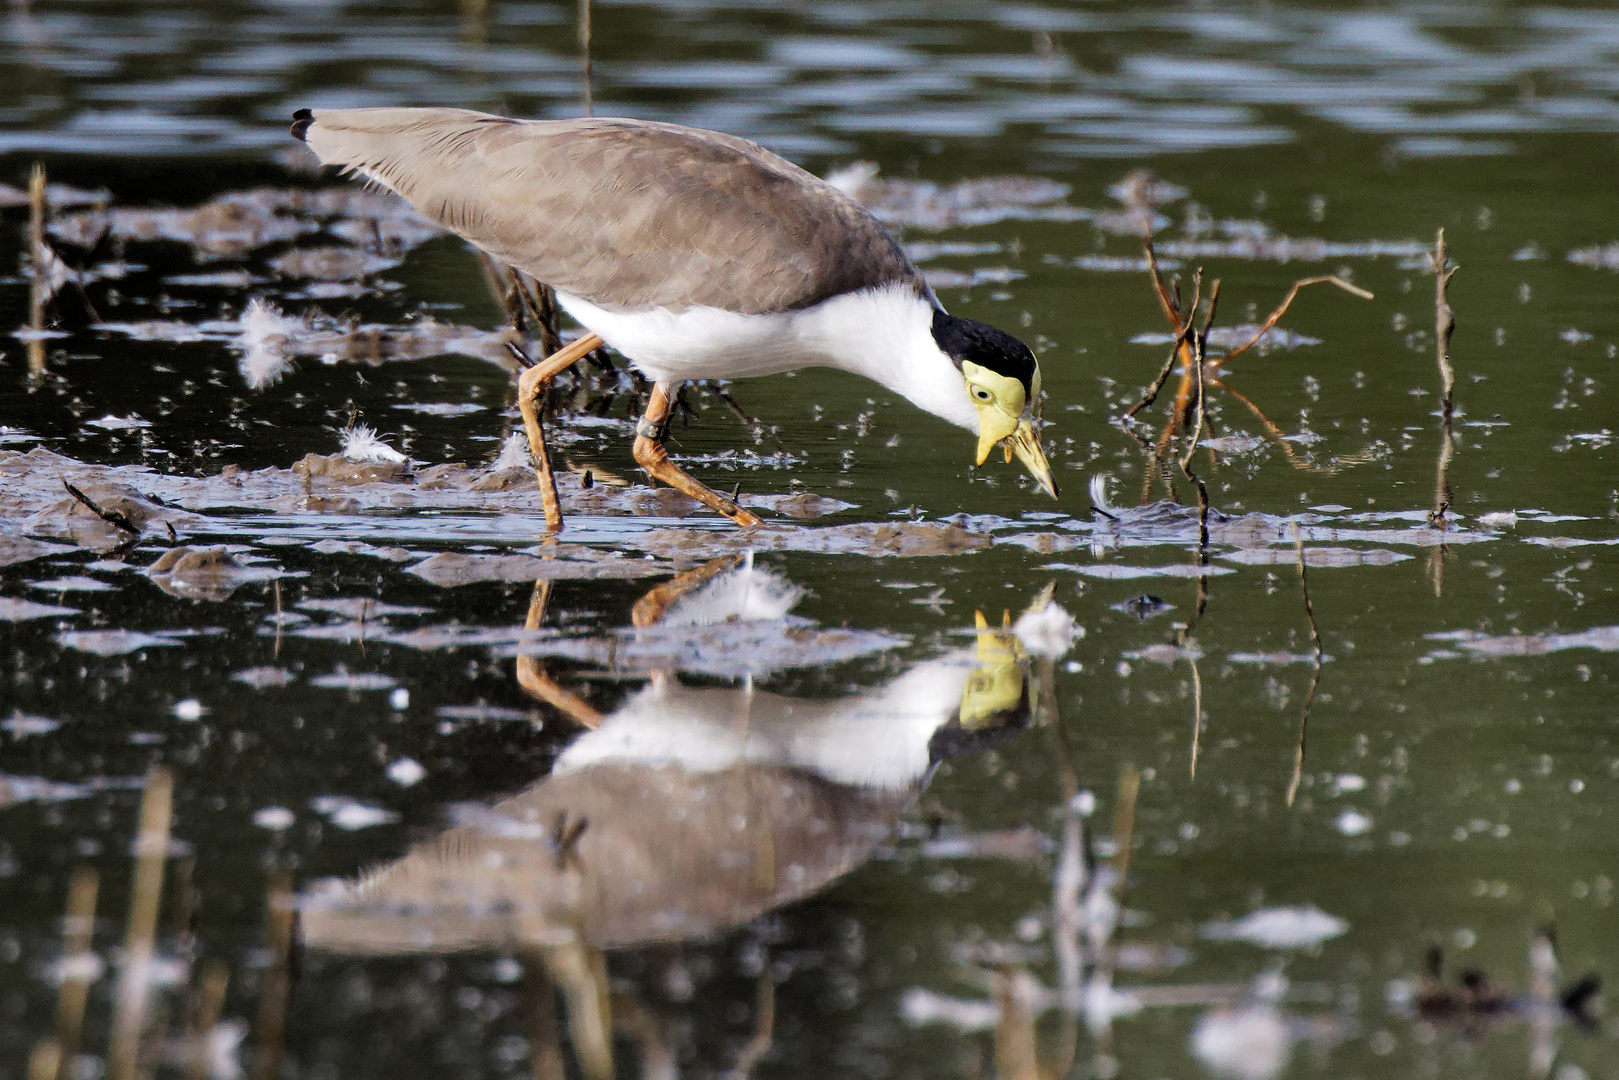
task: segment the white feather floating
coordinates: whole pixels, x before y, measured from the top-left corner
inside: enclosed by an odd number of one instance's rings
[[[511,469],[529,469],[532,465],[530,449],[526,433],[512,430],[507,436],[496,459],[491,467],[496,472]]]
[[[750,550],[741,566],[715,577],[696,590],[678,599],[670,608],[663,621],[664,626],[705,626],[728,622],[772,621],[783,619],[804,595],[804,590],[767,568],[755,566],[754,553]]]
[[[407,460],[406,456],[383,442],[377,432],[368,425],[356,424],[342,431],[342,456],[354,462],[401,463]]]
[[[260,298],[253,298],[238,319],[241,326],[235,343],[242,353],[239,363],[239,370],[250,389],[262,389],[277,382],[291,365],[292,355],[287,345],[310,330],[305,319],[285,315],[275,305]]]

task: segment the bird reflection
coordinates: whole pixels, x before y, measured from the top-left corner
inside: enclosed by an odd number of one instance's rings
[[[560,753],[550,774],[512,797],[460,814],[457,825],[355,881],[306,897],[301,918],[305,946],[338,953],[380,955],[487,950],[513,951],[526,959],[537,1009],[555,1008],[551,982],[562,990],[573,1049],[586,1076],[611,1075],[613,1019],[643,1034],[659,1030],[641,1003],[612,996],[603,951],[707,937],[822,889],[869,859],[943,759],[997,744],[1027,726],[1038,693],[1026,652],[1013,632],[989,627],[980,616],[976,643],[917,664],[885,683],[834,699],[811,699],[742,686],[691,686],[664,670],[607,715],[581,713],[583,731]],[[524,687],[556,703],[561,688],[535,662],[519,665]],[[761,981],[759,1023],[767,1047],[769,987]],[[556,1054],[531,1039],[537,1076]],[[646,1058],[664,1050],[637,1037]],[[530,1028],[546,1032],[543,1014]]]

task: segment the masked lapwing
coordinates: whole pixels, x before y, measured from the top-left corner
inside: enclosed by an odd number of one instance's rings
[[[824,365],[864,376],[977,436],[976,462],[981,465],[997,445],[1018,456],[1047,494],[1058,493],[1036,429],[1042,377],[1028,346],[992,326],[948,314],[897,241],[862,205],[827,182],[745,139],[707,130],[619,117],[532,121],[444,108],[300,109],[291,130],[322,160],[398,193],[421,212],[493,257],[554,287],[559,305],[589,332],[521,374],[518,397],[551,530],[563,522],[537,407],[547,381],[604,343],[623,355],[655,385],[636,432],[634,458],[650,474],[743,526],[759,525],[756,515],[695,480],[669,461],[663,445],[675,396],[684,380],[744,378]]]

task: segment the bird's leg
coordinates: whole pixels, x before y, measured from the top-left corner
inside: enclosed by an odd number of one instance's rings
[[[762,524],[761,519],[735,502],[700,483],[669,461],[662,443],[666,437],[675,387],[659,382],[653,388],[643,417],[637,424],[634,446],[634,458],[650,476],[697,500],[743,527],[755,527]]]
[[[541,492],[548,531],[561,531],[563,521],[540,416],[540,406],[550,380],[603,343],[601,337],[588,333],[522,373],[518,382],[518,402],[535,465],[537,481]]]

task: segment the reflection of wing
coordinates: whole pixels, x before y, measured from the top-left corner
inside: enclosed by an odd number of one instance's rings
[[[748,921],[764,911],[814,892],[866,860],[913,795],[839,786],[793,771],[754,766],[697,774],[679,768],[605,764],[550,778],[425,844],[348,888],[306,900],[302,920],[306,944],[339,952],[384,954],[585,943],[602,948],[697,937]],[[553,835],[585,821],[576,843],[559,853]]]
[[[824,886],[864,861],[915,796],[942,747],[960,748],[1028,719],[1029,694],[1005,691],[1008,674],[1023,685],[1018,651],[981,640],[979,650],[963,649],[921,664],[869,693],[828,700],[797,699],[750,689],[689,688],[670,678],[656,680],[564,750],[549,777],[347,888],[308,900],[302,925],[309,945],[334,951],[382,953],[569,944],[609,947],[700,936],[738,924]],[[993,716],[976,706],[974,724],[963,723],[964,702],[1005,702]],[[971,689],[986,678],[993,686],[987,698]],[[584,822],[576,843],[565,838]]]

